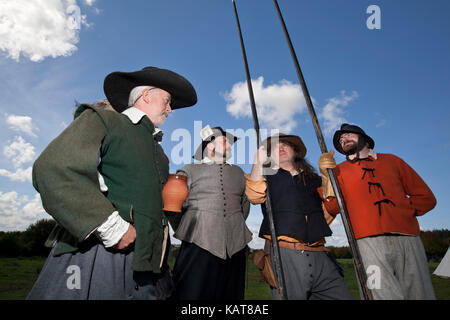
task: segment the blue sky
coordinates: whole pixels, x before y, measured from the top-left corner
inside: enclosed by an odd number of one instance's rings
[[[231,0],[176,0],[154,1],[82,0],[17,0],[0,2],[0,231],[24,230],[30,223],[49,216],[43,212],[39,197],[31,184],[31,165],[44,148],[71,123],[75,102],[92,102],[104,98],[103,79],[111,71],[134,71],[148,65],[174,70],[189,79],[197,90],[198,102],[194,107],[174,111],[162,128],[165,134],[162,144],[171,161],[171,172],[182,166],[176,153],[181,142],[190,147],[185,159],[194,152],[199,140],[199,127],[209,125],[251,133],[252,128],[244,68]],[[437,199],[436,208],[418,220],[423,230],[450,228],[449,209],[450,153],[449,107],[450,95],[450,19],[450,2],[443,0],[392,1],[376,0],[320,0],[314,1],[278,0],[318,115],[328,149],[333,149],[331,136],[343,121],[358,124],[375,140],[375,151],[396,154],[412,166],[432,189]],[[307,158],[316,168],[320,151],[278,17],[271,0],[236,0],[262,128],[300,135],[308,148]],[[372,15],[365,10],[371,5],[378,5],[381,13],[381,29],[369,30],[365,21]],[[249,139],[240,139],[246,151],[245,163],[238,163],[246,172],[250,172],[254,146],[248,145]],[[346,243],[339,217],[333,225],[334,236],[328,243],[339,245]],[[248,225],[256,233],[261,222],[260,208],[255,206],[251,210]],[[176,140],[179,132],[189,132],[190,140]],[[79,25],[69,23],[76,15],[79,8]],[[255,235],[252,246],[261,246]],[[340,155],[336,156],[338,163],[345,159]]]

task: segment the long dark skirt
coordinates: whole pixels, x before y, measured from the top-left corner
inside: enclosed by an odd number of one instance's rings
[[[174,299],[183,300],[243,300],[245,288],[246,252],[245,248],[235,254],[230,258],[224,260],[215,256],[207,251],[194,244],[183,241],[173,270],[175,286],[175,290]]]
[[[122,300],[129,299],[148,300],[165,299],[171,294],[170,275],[168,267],[163,274],[157,274],[150,272],[133,272],[132,267],[133,252],[110,250],[106,249],[102,244],[95,244],[76,253],[69,253],[54,257],[52,250],[38,278],[27,299],[32,300],[75,300]]]

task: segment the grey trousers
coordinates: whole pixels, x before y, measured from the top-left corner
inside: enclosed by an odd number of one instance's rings
[[[55,257],[52,250],[34,286],[26,299],[31,300],[104,300],[123,300],[127,299],[154,300],[161,297],[161,291],[157,286],[158,276],[151,272],[133,272],[132,267],[133,251],[122,253],[118,251],[108,250],[101,244],[96,244],[84,251],[65,254]]]
[[[287,296],[289,300],[353,300],[353,297],[344,280],[342,269],[334,257],[330,254],[326,252],[319,252],[301,251],[279,247],[286,285]],[[272,298],[277,300],[279,299],[278,290],[271,287]],[[275,271],[272,253],[272,264]]]
[[[423,245],[419,236],[393,235],[383,235],[358,239],[357,242],[363,262],[368,278],[367,284],[375,300],[404,300],[425,299],[429,300],[436,299],[433,288],[425,252]]]

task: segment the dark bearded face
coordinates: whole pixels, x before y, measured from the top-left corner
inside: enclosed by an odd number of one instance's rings
[[[343,146],[343,151],[344,149],[345,154],[349,154],[350,155],[356,153],[357,146],[357,142],[353,142],[353,141],[348,143]]]
[[[229,141],[226,137],[227,136],[219,136],[214,139],[211,143],[211,147],[214,151],[215,156],[220,157],[218,158],[229,159],[231,156],[231,145]]]
[[[341,136],[339,141],[345,154],[349,155],[353,154],[357,152],[358,144],[358,134],[352,133],[343,133]]]

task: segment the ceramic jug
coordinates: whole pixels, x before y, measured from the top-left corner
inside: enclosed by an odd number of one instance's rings
[[[163,204],[164,204],[163,210],[173,212],[181,212],[182,205],[188,194],[188,191],[186,183],[187,181],[187,177],[183,175],[169,174],[167,183],[165,185],[162,191]]]

